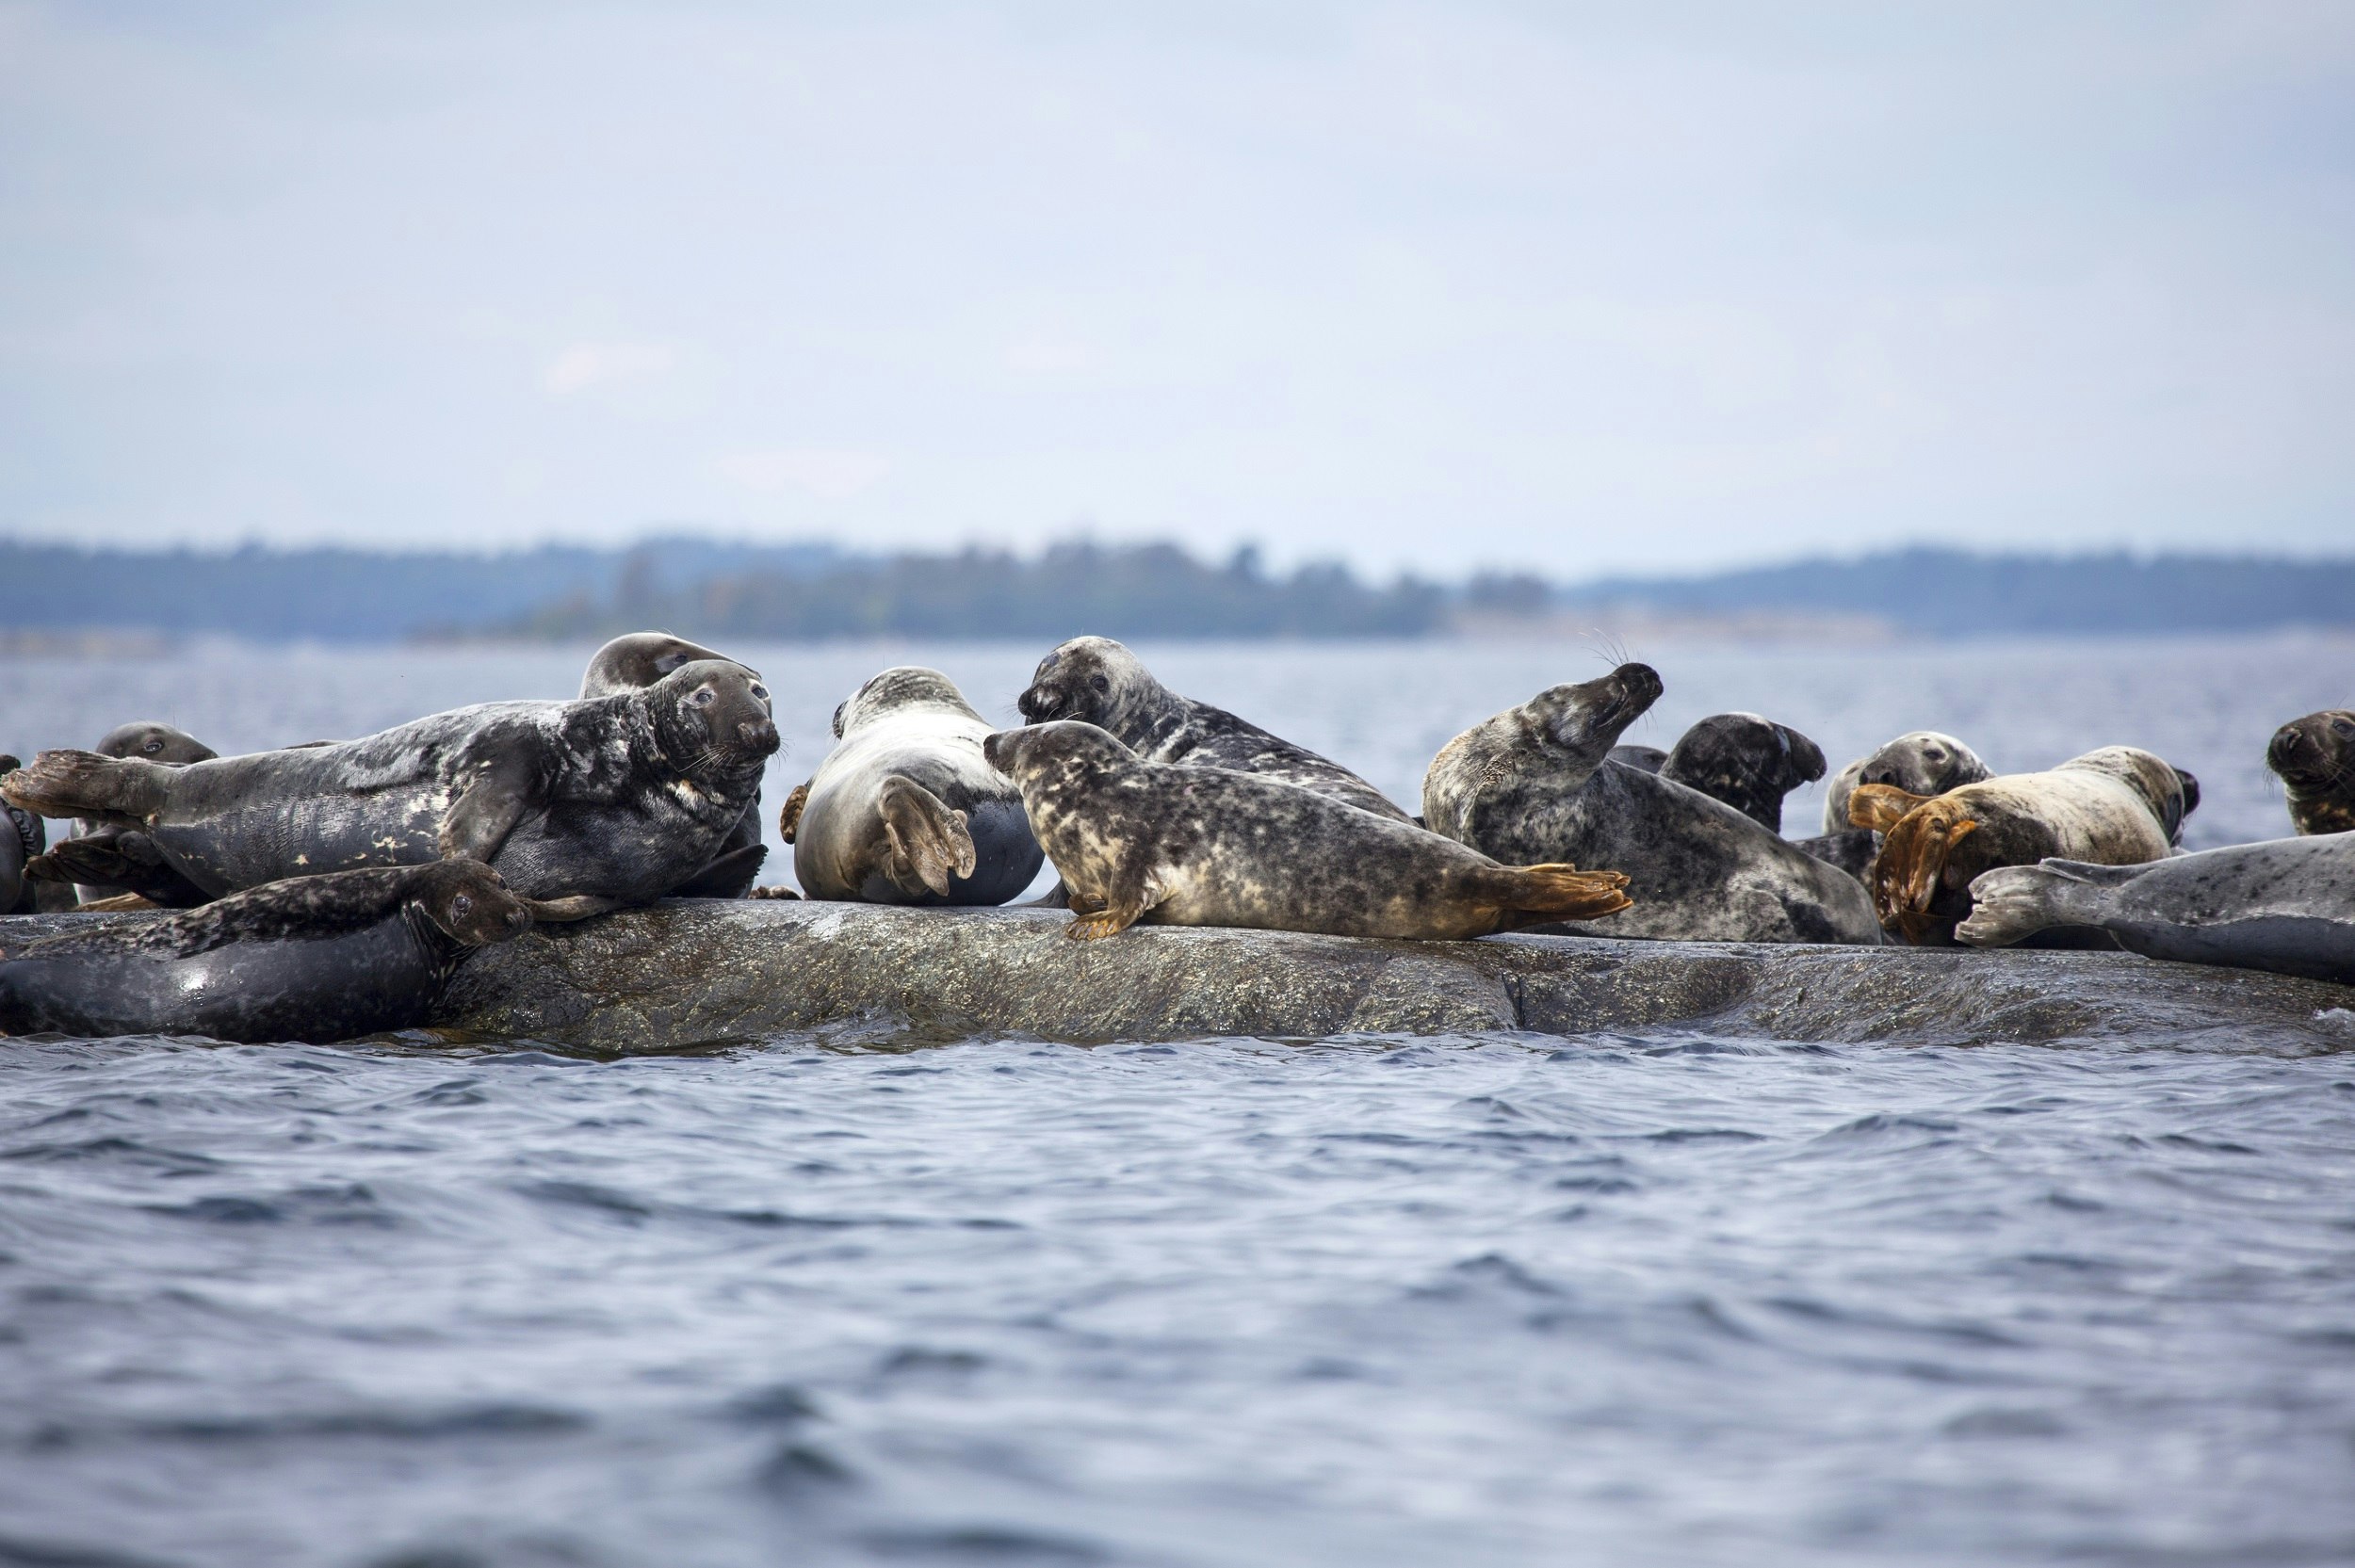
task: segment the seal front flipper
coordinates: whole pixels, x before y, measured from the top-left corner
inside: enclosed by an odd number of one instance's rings
[[[779,827],[782,842],[790,845],[795,843],[801,818],[809,798],[810,786],[806,781],[789,794],[780,810]]]
[[[573,923],[628,907],[625,900],[590,895],[575,895],[552,899],[518,899],[520,903],[535,921],[553,923]]]
[[[1133,886],[1118,888],[1101,897],[1072,889],[1069,894],[1070,904],[1078,915],[1063,931],[1069,940],[1089,941],[1111,937],[1129,928],[1168,897],[1168,892],[1156,877],[1138,878]]]
[[[768,852],[766,846],[755,844],[718,855],[686,881],[672,889],[665,897],[734,898],[750,896],[751,886]]]
[[[436,842],[442,858],[466,858],[491,864],[507,838],[532,807],[538,782],[531,761],[519,748],[490,756],[476,766],[467,784],[447,812]]]
[[[901,890],[914,895],[924,889],[942,898],[950,895],[950,877],[970,878],[979,863],[966,812],[952,810],[926,788],[901,774],[885,777],[879,791],[878,809],[885,826],[885,846],[877,869]]]

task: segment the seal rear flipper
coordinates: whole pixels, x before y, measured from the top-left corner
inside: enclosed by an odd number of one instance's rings
[[[39,752],[32,764],[0,777],[0,795],[10,804],[46,817],[94,816],[140,822],[161,807],[175,769],[138,758],[114,758],[74,749]]]
[[[1872,872],[1872,890],[1876,912],[1884,927],[1899,931],[1908,943],[1918,944],[1936,922],[1929,913],[1930,904],[1956,846],[1981,825],[1964,814],[1966,808],[1934,797],[1908,813],[1889,830]],[[1859,796],[1868,789],[1889,789],[1893,794],[1904,794],[1891,786],[1860,786]]]
[[[1626,893],[1628,876],[1617,871],[1583,871],[1568,863],[1497,868],[1482,877],[1500,907],[1498,932],[1552,921],[1598,919],[1632,906]]]
[[[1972,913],[1954,931],[1961,943],[1979,947],[2012,946],[2051,928],[2098,925],[2102,892],[2132,881],[2148,867],[2103,865],[2049,858],[2037,865],[2000,866],[1980,875],[1971,882]]]
[[[766,846],[755,844],[730,850],[714,858],[686,881],[669,890],[667,897],[737,898],[746,897],[768,853]]]
[[[885,829],[886,849],[878,870],[892,882],[912,895],[927,890],[942,898],[950,895],[950,877],[971,877],[979,861],[965,812],[952,810],[927,789],[900,774],[885,778],[877,805]]]
[[[1850,795],[1848,804],[1849,826],[1886,833],[1910,813],[1936,797],[1913,794],[1890,784],[1860,784]]]

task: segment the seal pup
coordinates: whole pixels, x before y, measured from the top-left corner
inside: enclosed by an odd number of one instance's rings
[[[831,725],[837,741],[809,780],[792,792],[781,816],[780,832],[794,848],[796,880],[807,897],[898,904],[996,905],[1020,894],[1036,875],[1045,857],[1030,827],[1020,792],[983,756],[983,743],[995,727],[973,709],[949,677],[932,669],[902,666],[878,672],[836,708]]]
[[[174,868],[216,896],[292,876],[465,855],[494,865],[519,894],[541,901],[538,918],[577,917],[660,897],[705,866],[741,817],[779,741],[767,690],[750,670],[725,661],[691,661],[645,689],[583,702],[509,702],[451,710],[350,742],[212,760],[178,768],[81,752],[48,752],[0,784],[7,800],[48,816],[100,815],[142,828]]]
[[[1275,778],[1386,817],[1411,823],[1412,817],[1358,775],[1324,757],[1275,736],[1223,709],[1178,695],[1161,684],[1126,645],[1092,635],[1067,640],[1045,656],[1016,703],[1026,721],[1080,720],[1109,731],[1143,759],[1156,763],[1206,765]]]
[[[2034,865],[2050,857],[2116,865],[2139,864],[2168,858],[2186,809],[2185,777],[2153,753],[2124,746],[2091,751],[2044,772],[1997,776],[1932,797],[1910,794],[1890,784],[1860,784],[1849,801],[1853,822],[1885,835],[1871,879],[1875,907],[1885,927],[1917,945],[1953,946],[1956,925],[1971,913],[1971,882],[1996,866]]]
[[[1050,720],[989,736],[983,755],[1017,784],[1033,832],[1064,879],[1075,915],[1065,934],[1082,940],[1109,937],[1135,923],[1234,927],[1401,939],[1464,939],[1551,921],[1597,918],[1628,907],[1624,876],[1558,865],[1506,866],[1415,827],[1267,775],[1145,759],[1115,736],[1089,722]]]
[[[1635,909],[1613,921],[1610,935],[1662,939],[1878,945],[1882,938],[1864,887],[1853,878],[1807,854],[1732,807],[1678,783],[1612,762],[1607,754],[1620,733],[1657,701],[1664,684],[1651,667],[1631,662],[1594,681],[1555,687],[1456,736],[1433,760],[1422,785],[1423,820],[1435,831],[1507,864],[1555,861],[1611,866],[1627,874]]]
[[[1850,831],[1849,798],[1859,784],[1889,784],[1913,795],[1933,796],[1992,777],[1991,769],[1963,742],[1941,732],[1918,731],[1903,735],[1845,766],[1827,787],[1823,831],[1827,836]]]
[[[2355,834],[2342,832],[2226,847],[2135,865],[2110,865],[2057,859],[1986,871],[1969,885],[1973,908],[1954,932],[1963,944],[1979,946],[2009,946],[2055,927],[2099,929],[2126,949],[2153,958],[2263,970],[2355,984]]]
[[[209,895],[168,866],[151,842],[137,830],[84,816],[75,834],[57,843],[29,873],[46,880],[73,883],[79,902],[87,906],[134,894],[156,907],[189,908],[206,901]],[[135,721],[111,729],[92,749],[108,757],[138,757],[166,766],[178,767],[217,757],[219,753],[186,732],[157,721]]]
[[[1657,770],[1660,777],[1685,785],[1732,807],[1779,836],[1784,798],[1794,789],[1823,777],[1827,767],[1825,755],[1815,742],[1796,730],[1746,711],[1705,717],[1681,736]]]
[[[325,1042],[423,1024],[459,962],[482,946],[512,939],[531,926],[530,908],[480,862],[455,858],[420,866],[364,869],[292,879],[230,895],[198,909],[152,921],[110,923],[41,939],[0,963],[0,1033],[48,1031],[90,1036],[187,1032],[245,1043],[294,1040]]]
[[[2299,835],[2330,834],[2355,831],[2355,710],[2323,710],[2284,724],[2272,737],[2266,752],[2267,768],[2282,781],[2291,821]]]
[[[649,687],[685,664],[699,661],[733,662],[726,655],[662,632],[637,632],[614,638],[595,652],[584,671],[578,697],[586,701]],[[749,894],[769,851],[762,842],[759,792],[757,788],[740,821],[721,846],[710,864],[671,892],[672,897],[742,897]]]

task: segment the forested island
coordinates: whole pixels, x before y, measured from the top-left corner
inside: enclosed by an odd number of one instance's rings
[[[500,553],[264,547],[142,551],[0,540],[0,630],[20,641],[48,634],[106,632],[352,642],[475,639],[594,640],[625,629],[660,625],[695,637],[809,640],[901,637],[1055,639],[1083,629],[1124,638],[1416,638],[1449,634],[1565,635],[1633,626],[1732,632],[1832,626],[1861,635],[1949,638],[2000,634],[2129,635],[2355,626],[2355,560],[2217,555],[1983,555],[1923,548],[1688,576],[1614,577],[1563,585],[1528,574],[1486,574],[1449,583],[1406,574],[1377,583],[1335,561],[1274,570],[1249,546],[1214,560],[1170,543],[1062,542],[1031,555],[977,546],[951,552],[863,553],[822,542],[761,546],[679,536],[612,549],[558,545]]]

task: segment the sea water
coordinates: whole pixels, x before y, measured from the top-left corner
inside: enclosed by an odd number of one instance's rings
[[[2318,1563],[2355,1560],[2355,1060],[2221,1049],[2214,1039],[2035,1047],[1808,1046],[1687,1032],[1655,1036],[1242,1039],[1103,1046],[836,1033],[610,1061],[522,1042],[236,1047],[172,1040],[0,1043],[0,1565],[1065,1563]],[[1669,692],[1630,739],[1665,746],[1701,714],[1744,707],[1801,727],[1839,763],[1906,728],[1952,730],[2005,770],[2044,766],[2099,743],[2144,744],[2201,777],[2194,847],[2287,832],[2261,752],[2281,720],[2348,699],[2355,647],[2284,640],[1805,650],[1645,647]],[[150,660],[17,663],[0,690],[0,750],[87,743],[123,719],[167,719],[225,751],[350,735],[472,700],[567,694],[586,650],[340,652],[213,647]],[[1350,763],[1406,804],[1437,746],[1486,713],[1609,662],[1580,646],[1503,644],[1145,647],[1164,678]],[[931,662],[1006,720],[1037,648],[744,649],[769,679],[790,750],[769,775],[772,803],[822,755],[834,703],[885,663]],[[1820,790],[1793,797],[1789,831],[1814,832]]]

